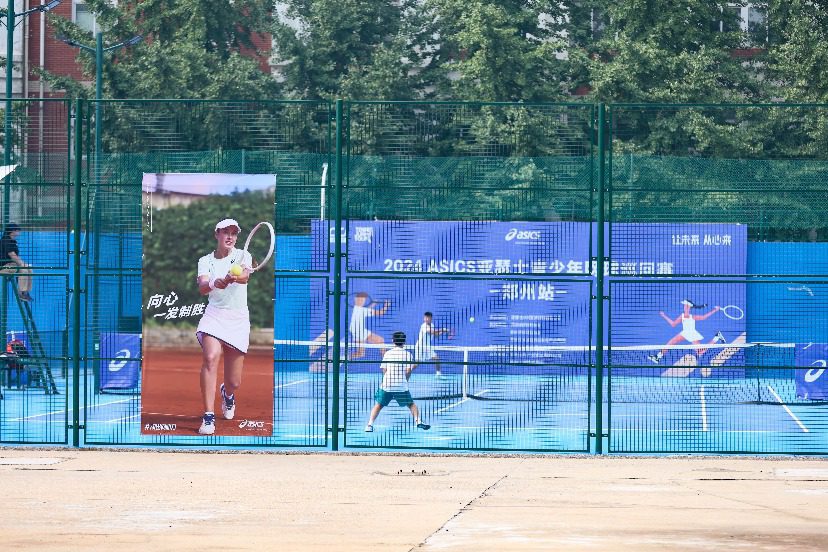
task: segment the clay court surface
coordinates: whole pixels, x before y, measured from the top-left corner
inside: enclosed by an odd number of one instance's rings
[[[0,470],[4,499],[0,505],[0,533],[8,550],[347,550],[500,550],[825,550],[828,539],[828,462],[816,459],[569,457],[550,456],[506,457],[314,454],[67,450],[0,448]]]
[[[203,412],[199,380],[202,361],[201,348],[194,347],[187,349],[144,349],[141,428],[144,434],[196,435]],[[273,353],[271,348],[251,348],[245,358],[241,387],[237,394],[236,418],[232,421],[226,421],[217,416],[216,435],[271,435],[273,431],[272,413],[273,409]],[[223,362],[219,368],[216,390],[216,410],[220,409],[219,386],[223,380]],[[166,427],[174,425],[176,429],[160,431],[146,429],[155,423]],[[240,428],[240,421],[255,421]]]

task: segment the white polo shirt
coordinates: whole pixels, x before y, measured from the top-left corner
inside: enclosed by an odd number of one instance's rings
[[[411,365],[412,357],[410,353],[401,347],[395,346],[384,354],[382,361],[382,365],[385,369],[381,385],[381,389],[388,392],[401,392],[408,391],[408,382],[405,377],[406,371]]]
[[[216,258],[213,252],[200,258],[198,262],[197,276],[208,276],[210,280],[225,277],[233,264],[252,266],[252,257],[249,253],[234,247],[227,256],[220,259]],[[247,310],[247,284],[231,283],[224,289],[212,289],[208,296],[208,305],[224,309]]]

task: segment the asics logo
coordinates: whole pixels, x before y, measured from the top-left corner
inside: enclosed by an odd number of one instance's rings
[[[818,369],[810,369],[805,373],[804,377],[804,381],[808,383],[812,383],[819,379],[825,371],[828,366],[828,361],[824,360],[817,360],[811,365],[821,367]]]
[[[113,360],[109,362],[108,367],[109,372],[117,372],[124,368],[127,363],[127,359],[131,359],[131,353],[129,349],[121,349],[116,353],[115,358],[120,359],[126,359],[124,360]]]
[[[520,230],[513,228],[505,235],[505,241],[520,240],[540,240],[540,231],[536,231]]]
[[[238,425],[239,428],[243,429],[247,428],[248,429],[262,429],[266,426],[263,421],[247,420],[246,419],[240,421]]]

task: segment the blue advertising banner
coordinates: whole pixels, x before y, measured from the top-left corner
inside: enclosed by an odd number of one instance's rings
[[[114,389],[137,389],[139,384],[141,343],[139,334],[131,333],[101,333],[100,354],[102,358],[100,362],[100,386],[101,390]]]
[[[434,327],[449,329],[450,345],[522,348],[549,345],[588,345],[590,340],[589,315],[591,291],[589,273],[590,223],[425,222],[368,221],[350,223],[347,270],[352,278],[349,290],[349,332],[353,341],[375,322],[378,331],[390,332],[401,329],[414,338],[418,336],[425,312],[433,312]],[[435,278],[413,281],[356,277],[356,271],[424,273],[432,277],[449,272],[494,278],[445,279]],[[368,298],[377,304],[389,299],[391,305],[381,321],[370,316],[354,321],[367,313],[361,309]],[[561,280],[559,274],[584,275],[583,281]]]
[[[724,283],[690,282],[681,280],[681,275],[744,275],[746,270],[747,229],[742,224],[612,224],[611,240],[613,246],[610,270],[611,300],[611,329],[613,346],[627,346],[660,344],[679,345],[696,342],[709,343],[721,332],[719,343],[745,343],[745,286],[742,282]],[[623,276],[645,276],[675,274],[675,279],[652,282],[623,282]]]
[[[580,363],[571,359],[584,356],[578,350],[595,345],[590,321],[595,282],[595,226],[591,223],[567,222],[492,222],[350,221],[344,240],[347,247],[348,300],[343,321],[356,359],[367,353],[359,346],[388,343],[394,330],[406,331],[411,345],[417,341],[427,311],[433,314],[431,327],[446,330],[435,339],[436,346],[491,349],[499,359],[509,350],[516,362],[532,359],[545,362]],[[717,359],[713,366],[738,365],[739,359],[732,351],[720,356],[722,344],[745,342],[745,292],[743,283],[701,284],[680,282],[678,276],[704,274],[745,275],[747,227],[733,224],[612,224],[613,261],[605,265],[608,285],[614,285],[611,308],[612,346],[644,347],[633,361],[628,349],[623,353],[622,364],[673,364],[669,355],[659,354],[663,345],[711,344]],[[706,347],[681,352],[680,361],[691,355],[699,365],[705,363]],[[543,347],[573,347],[572,354],[544,353]],[[645,282],[625,276],[674,276],[678,278]],[[314,237],[329,230],[327,224],[314,224]],[[324,335],[325,328],[311,328],[312,338]],[[394,278],[383,278],[377,273],[396,273]],[[401,278],[399,273],[411,273],[418,278]],[[439,275],[455,272],[450,280]],[[485,349],[477,356],[486,361]]]
[[[828,375],[825,374],[828,367],[828,344],[822,343],[809,343],[807,344],[798,344],[796,348],[796,365],[806,369],[797,369],[795,378],[796,382],[796,396],[802,398],[812,400],[821,400],[828,399]]]

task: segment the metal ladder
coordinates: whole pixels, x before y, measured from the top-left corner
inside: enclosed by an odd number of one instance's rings
[[[28,357],[14,357],[15,362],[28,367],[36,387],[42,388],[46,394],[59,394],[49,363],[46,359],[47,356],[34,320],[31,303],[23,300],[19,297],[17,281],[15,275],[4,275],[3,279],[11,282],[13,296],[19,308],[25,332],[27,336],[30,350]]]

